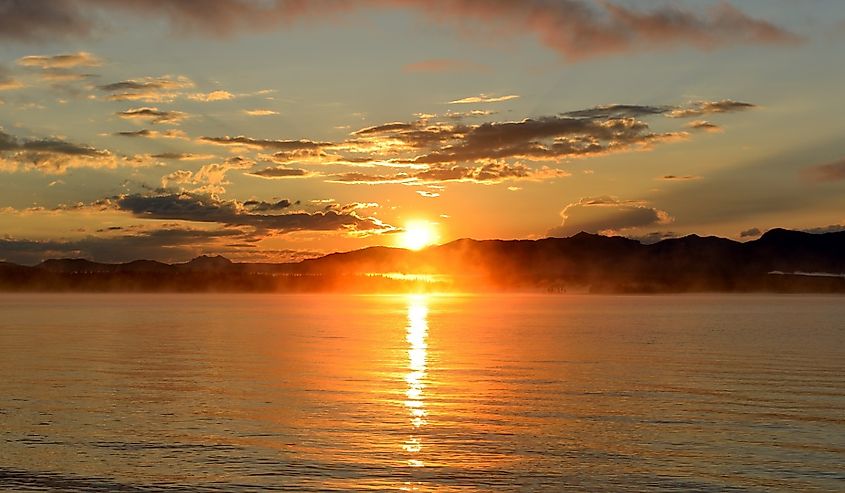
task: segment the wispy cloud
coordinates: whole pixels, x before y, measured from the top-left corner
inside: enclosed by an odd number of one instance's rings
[[[742,111],[752,109],[756,107],[754,104],[726,99],[718,101],[695,101],[684,107],[675,108],[667,113],[668,117],[679,118],[696,117],[708,114],[717,113],[724,113]]]
[[[272,167],[268,167],[263,169],[245,173],[247,175],[267,179],[274,179],[297,178],[309,177],[315,175],[313,173],[301,168],[290,168],[282,166],[276,166]]]
[[[276,111],[267,109],[247,109],[242,111],[247,115],[252,116],[271,116],[280,114]]]
[[[28,67],[35,67],[43,69],[65,69],[77,67],[95,67],[103,64],[103,60],[90,53],[81,51],[79,52],[70,54],[48,55],[35,55],[22,57],[17,60],[17,65]]]
[[[683,181],[700,180],[702,177],[695,175],[664,175],[659,178],[660,180],[669,181]]]
[[[479,94],[481,95],[467,97],[455,100],[449,101],[448,104],[462,104],[485,103],[495,103],[507,101],[519,98],[521,96],[512,94],[510,95],[496,96],[484,94]]]

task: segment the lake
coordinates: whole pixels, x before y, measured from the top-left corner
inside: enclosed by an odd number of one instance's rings
[[[577,491],[842,492],[845,480],[845,298],[816,296],[710,295],[656,296],[545,295],[400,295],[392,296],[216,294],[208,295],[1,295],[0,305],[0,491],[204,492],[219,491]]]

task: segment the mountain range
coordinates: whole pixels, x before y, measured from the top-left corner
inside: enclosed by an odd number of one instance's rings
[[[659,292],[845,292],[845,232],[815,234],[774,228],[755,240],[742,243],[723,238],[692,235],[646,245],[631,239],[582,233],[566,238],[548,238],[536,240],[459,240],[417,251],[386,247],[373,247],[291,263],[235,263],[223,257],[200,256],[187,263],[168,264],[146,259],[122,264],[104,264],[82,259],[50,259],[32,267],[0,262],[0,291],[50,291],[301,292],[334,291],[377,292],[432,290],[475,291],[521,291],[642,293]]]

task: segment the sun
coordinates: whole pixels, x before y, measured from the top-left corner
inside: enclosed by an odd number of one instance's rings
[[[419,250],[435,243],[438,239],[438,234],[433,223],[426,221],[409,221],[405,226],[400,238],[400,245],[404,248],[412,250]]]

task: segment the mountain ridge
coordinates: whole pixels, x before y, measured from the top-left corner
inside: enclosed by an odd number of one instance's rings
[[[236,263],[222,256],[201,255],[187,262],[170,264],[143,259],[117,264],[98,263],[85,259],[50,259],[29,267],[0,261],[0,291],[282,291],[389,290],[398,287],[392,273],[451,278],[452,287],[464,290],[582,290],[594,292],[730,292],[734,291],[845,292],[845,280],[837,275],[845,273],[845,232],[810,233],[774,228],[753,241],[741,242],[715,236],[689,235],[648,244],[624,237],[610,237],[582,232],[567,238],[545,238],[533,240],[478,240],[464,238],[416,251],[378,245],[346,252],[338,252],[294,263]],[[837,274],[828,277],[791,274],[810,272]]]

